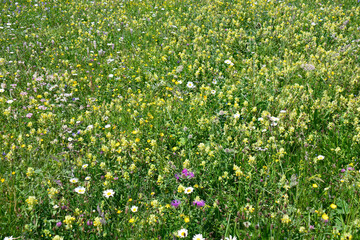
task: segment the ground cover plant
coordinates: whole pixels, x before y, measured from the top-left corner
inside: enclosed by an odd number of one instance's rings
[[[359,165],[360,119],[360,75],[360,2],[355,0],[338,1],[300,0],[295,1],[257,0],[118,0],[71,1],[59,0],[0,0],[0,37],[0,239],[195,239],[360,239],[360,178]]]

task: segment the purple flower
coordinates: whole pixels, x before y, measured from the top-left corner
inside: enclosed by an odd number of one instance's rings
[[[182,170],[182,176],[188,177],[189,179],[194,177],[194,173],[189,171],[185,168],[185,169]]]
[[[33,114],[32,113],[28,113],[26,116],[27,118],[31,118]]]
[[[91,220],[88,220],[87,223],[88,226],[91,226],[93,224]]]
[[[201,207],[205,206],[205,201],[203,200],[199,201],[193,201],[193,205],[196,205],[197,207]]]
[[[61,227],[62,223],[61,221],[59,222],[57,222],[56,225],[57,227]]]
[[[175,174],[175,177],[178,181],[179,179],[180,178],[178,174]]]
[[[345,169],[341,169],[341,171],[342,173],[346,171]]]
[[[171,204],[172,206],[176,208],[181,204],[180,200],[176,200],[176,199],[172,201]]]
[[[347,170],[350,171],[355,170],[351,167],[348,167]]]
[[[312,225],[310,225],[309,228],[311,230],[313,230],[315,227]]]

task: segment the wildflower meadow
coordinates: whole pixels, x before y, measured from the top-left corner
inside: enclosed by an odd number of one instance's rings
[[[360,1],[353,0],[49,0],[0,0],[0,239],[40,239],[53,240],[86,239],[174,240],[307,239],[360,239]]]

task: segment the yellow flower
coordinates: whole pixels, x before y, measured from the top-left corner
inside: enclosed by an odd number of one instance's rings
[[[313,188],[317,188],[319,186],[317,184],[313,184],[312,186]]]
[[[327,214],[325,212],[322,216],[322,219],[326,221],[328,221],[329,218]]]
[[[189,217],[185,217],[184,219],[185,223],[191,222],[190,221]]]
[[[176,190],[180,193],[184,191],[185,189],[183,185],[179,185],[178,190]]]
[[[329,206],[333,209],[336,209],[337,207],[337,205],[333,204],[332,204]]]
[[[102,219],[100,217],[96,217],[93,223],[95,227],[96,226],[101,226],[102,224],[100,220]]]
[[[135,219],[133,218],[132,217],[129,221],[129,223],[134,223]]]
[[[285,214],[281,220],[283,224],[284,223],[287,224],[291,222],[291,220],[287,214]]]

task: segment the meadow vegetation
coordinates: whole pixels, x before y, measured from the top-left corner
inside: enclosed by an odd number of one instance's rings
[[[340,1],[300,0],[96,0],[0,0],[0,239],[45,239],[56,240],[79,239],[194,239],[360,239],[360,173],[359,169],[360,135],[360,54],[360,2],[355,0]]]

